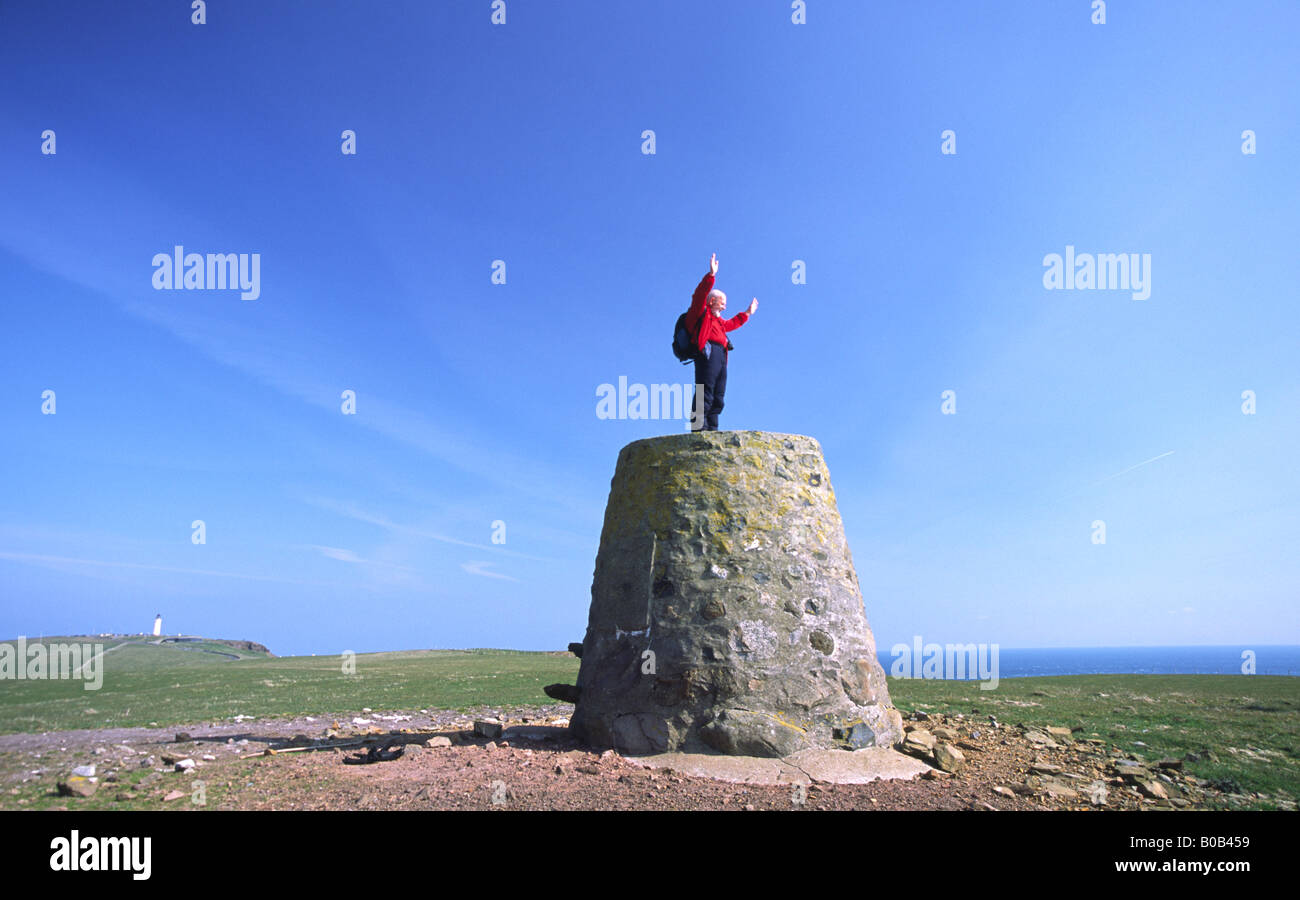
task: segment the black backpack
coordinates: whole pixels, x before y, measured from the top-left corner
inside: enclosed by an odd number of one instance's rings
[[[672,346],[675,357],[684,364],[693,362],[698,352],[694,337],[686,325],[686,312],[679,316],[675,324]]]

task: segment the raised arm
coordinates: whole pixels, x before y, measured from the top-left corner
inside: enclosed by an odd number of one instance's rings
[[[754,297],[748,309],[739,313],[735,316],[723,322],[724,331],[731,331],[743,325],[756,311],[759,302]]]
[[[688,328],[694,330],[705,309],[707,297],[715,282],[715,277],[718,266],[716,254],[712,255],[710,263],[710,270],[703,278],[695,290],[692,299],[692,303],[688,311],[686,322]]]

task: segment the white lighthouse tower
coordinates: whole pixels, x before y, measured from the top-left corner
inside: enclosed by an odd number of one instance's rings
[[[160,613],[156,616],[153,628],[153,636],[160,636],[162,627],[162,617]]]

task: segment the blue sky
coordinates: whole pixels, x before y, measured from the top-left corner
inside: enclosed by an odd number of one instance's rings
[[[0,273],[5,341],[0,359],[0,635],[140,630],[161,610],[167,630],[262,641],[280,654],[484,645],[550,650],[583,637],[605,500],[618,449],[634,439],[682,430],[676,421],[598,419],[598,385],[691,381],[669,352],[671,326],[716,251],[733,311],[758,296],[760,311],[734,338],[723,427],[809,434],[822,441],[877,642],[968,641],[1020,646],[1300,643],[1300,503],[1295,210],[1300,206],[1300,11],[1293,2],[1109,4],[1106,25],[1092,25],[1089,2],[809,3],[806,25],[792,25],[787,2],[509,3],[506,25],[490,24],[490,3],[231,3],[211,4],[206,25],[191,25],[186,3],[0,3]],[[262,294],[152,289],[152,258],[180,243],[190,252],[259,253]],[[1071,245],[1081,253],[1150,253],[1151,294],[1043,288],[1044,256]],[[341,391],[356,391],[357,415],[340,413]],[[356,131],[357,154],[340,153],[342,130]],[[941,414],[943,391],[956,391],[956,415]],[[792,261],[806,262],[807,284],[792,284]],[[956,155],[940,153],[945,129],[956,132]],[[190,542],[194,519],[206,522],[206,544]],[[41,154],[44,130],[56,132],[56,155]],[[41,414],[44,390],[56,391],[56,414]],[[1256,132],[1257,153],[1241,153],[1244,130]],[[490,280],[495,259],[506,261],[506,284]],[[1093,520],[1106,522],[1106,544],[1092,543]],[[1242,414],[1244,390],[1255,391],[1257,413]],[[655,154],[642,154],[643,130],[655,131]]]

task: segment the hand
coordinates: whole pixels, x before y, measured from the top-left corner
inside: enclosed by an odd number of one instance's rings
[[[756,311],[758,307],[758,302],[756,298],[754,298],[749,306],[747,310],[748,315],[752,316]]]
[[[716,253],[711,255],[710,269],[710,273],[716,276],[718,269],[718,262],[716,257]]]

